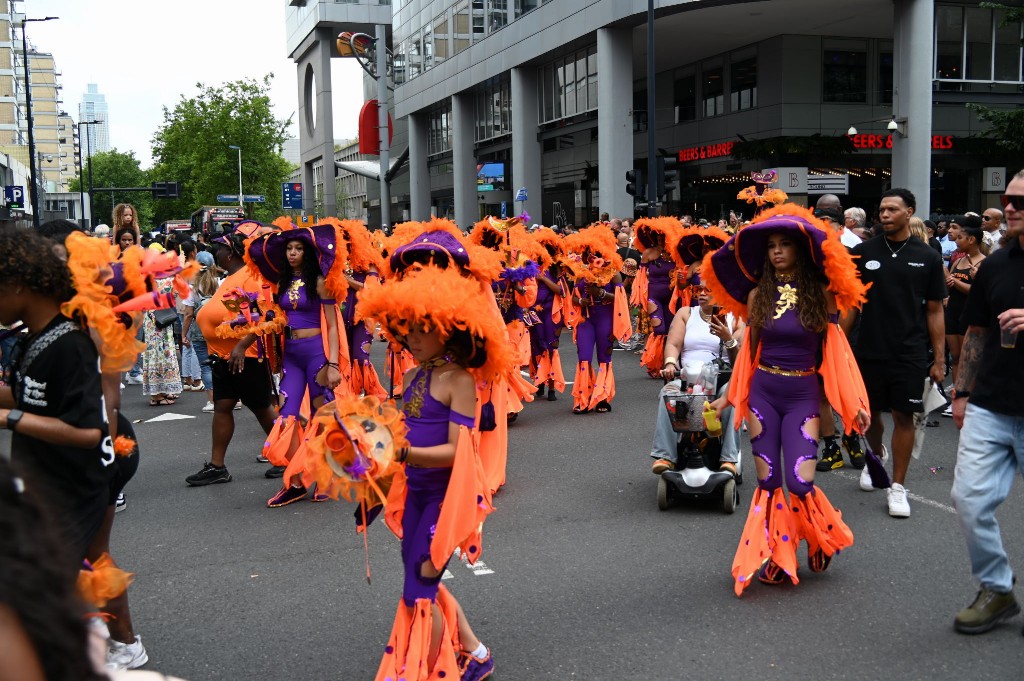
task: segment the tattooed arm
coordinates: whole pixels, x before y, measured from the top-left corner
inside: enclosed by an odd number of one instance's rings
[[[962,346],[957,380],[954,387],[956,392],[956,396],[952,403],[954,421],[958,428],[962,428],[967,397],[960,397],[960,392],[970,392],[974,386],[981,360],[983,349],[988,335],[991,331],[987,328],[972,325],[968,327]]]

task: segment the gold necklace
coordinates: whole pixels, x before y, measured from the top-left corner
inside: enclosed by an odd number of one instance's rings
[[[705,322],[710,324],[710,322],[713,317],[713,315],[709,313],[707,314],[698,306],[698,311],[701,319]]]
[[[417,418],[421,416],[430,377],[434,368],[450,363],[450,357],[445,354],[420,364],[415,381],[413,385],[411,398],[403,404],[403,411],[409,416]]]
[[[776,272],[775,277],[777,281],[785,283],[787,282],[791,283],[796,281],[796,273],[786,273]]]

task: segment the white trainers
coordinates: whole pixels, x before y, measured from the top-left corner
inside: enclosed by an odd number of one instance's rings
[[[861,471],[859,479],[859,486],[862,491],[871,492],[876,490],[872,483],[868,467],[866,465]],[[882,455],[880,459],[883,464],[887,462],[889,458],[887,449],[884,444],[882,447]]]
[[[123,491],[118,493],[115,503],[115,514],[126,510],[127,505],[126,502],[126,498]]]
[[[891,487],[887,490],[888,504],[888,512],[891,517],[902,518],[910,517],[911,513],[909,504],[907,498],[907,492],[903,485],[894,482]]]
[[[141,376],[134,376],[129,374],[124,378],[124,383],[128,385],[141,385],[143,381]]]
[[[202,408],[202,412],[205,413],[210,413],[214,412],[214,404],[212,401],[208,401],[204,407]]]
[[[111,639],[110,638],[106,665],[108,670],[114,671],[132,669],[144,666],[148,661],[148,655],[141,641],[141,637],[136,635],[134,643],[127,644]]]
[[[950,403],[940,414],[944,417],[952,417],[953,415],[952,407],[952,403]]]

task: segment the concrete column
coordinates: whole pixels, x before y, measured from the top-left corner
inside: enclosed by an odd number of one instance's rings
[[[533,216],[531,222],[539,223],[542,209],[541,177],[542,171],[542,145],[538,138],[539,109],[538,84],[538,73],[535,67],[519,67],[511,69],[512,134],[512,192],[514,197],[519,188],[526,187],[528,199],[525,203],[515,203],[514,214],[518,215],[525,211]]]
[[[430,184],[428,164],[428,131],[429,120],[427,114],[423,112],[417,112],[409,115],[407,120],[408,126],[409,166],[410,218],[415,221],[421,221],[430,219]]]
[[[331,62],[335,38],[328,29],[318,29],[316,41],[297,63],[299,106],[300,152],[303,183],[303,211],[313,213],[314,203],[313,164],[321,158],[324,166],[324,178],[322,190],[323,215],[335,216],[337,211],[335,179]]]
[[[932,158],[932,61],[934,10],[934,0],[894,0],[894,65],[893,112],[905,136],[899,132],[893,133],[892,166],[892,187],[907,187],[917,198],[917,215],[926,219],[930,211],[930,193]]]
[[[597,30],[598,92],[598,124],[599,212],[607,212],[613,217],[634,217],[633,200],[626,192],[625,173],[633,167],[634,156],[632,122],[630,115],[633,97],[632,34],[629,28],[602,28]]]
[[[474,151],[475,125],[473,96],[469,91],[453,95],[452,101],[453,174],[455,221],[460,228],[467,231],[479,220],[479,214],[476,187],[476,161]]]

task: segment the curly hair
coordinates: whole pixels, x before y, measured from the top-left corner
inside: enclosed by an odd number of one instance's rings
[[[0,284],[8,284],[25,288],[39,295],[52,298],[59,302],[70,300],[74,293],[69,272],[65,264],[53,251],[54,243],[31,230],[2,229],[0,235]]]
[[[76,597],[74,564],[64,553],[63,546],[54,534],[53,525],[44,508],[13,472],[9,464],[0,459],[0,603],[13,611],[34,648],[47,681],[100,681],[107,678],[93,670],[88,654],[88,630],[84,620],[85,608]]]
[[[296,238],[287,241],[285,250],[280,262],[276,264],[280,273],[278,284],[278,291],[275,297],[277,303],[285,295],[291,283],[296,277],[287,259],[287,245],[293,241],[297,241],[303,245],[303,256],[300,276],[305,286],[307,298],[312,301],[319,301],[318,288],[318,280],[321,276],[316,256],[312,247],[309,243]]]
[[[812,263],[804,245],[798,240],[793,240],[797,250],[796,287],[799,292],[797,311],[798,318],[802,326],[809,331],[820,333],[825,330],[828,322],[828,308],[822,284],[827,282],[826,278]],[[778,283],[775,268],[771,261],[770,254],[766,252],[763,273],[756,288],[757,294],[749,310],[749,322],[751,326],[762,327],[772,324]]]

